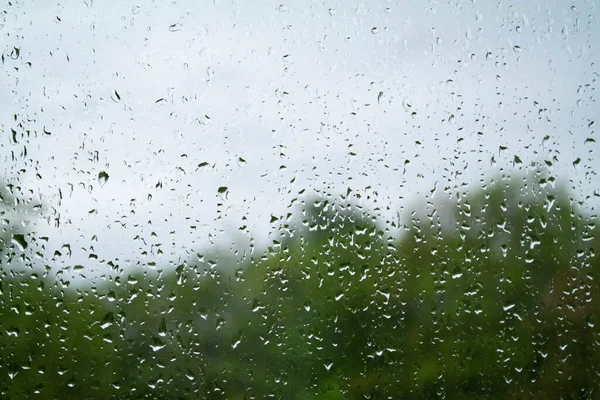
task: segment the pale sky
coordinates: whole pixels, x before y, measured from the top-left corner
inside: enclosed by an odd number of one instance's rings
[[[242,241],[238,228],[246,224],[259,246],[269,238],[271,215],[282,217],[300,190],[345,194],[347,187],[363,195],[363,204],[372,210],[377,206],[382,220],[394,218],[401,209],[438,187],[436,195],[448,195],[465,183],[472,187],[503,169],[523,168],[533,161],[553,160],[552,174],[573,186],[575,195],[582,199],[599,191],[596,124],[599,69],[599,6],[597,1],[416,1],[112,1],[86,0],[64,5],[54,2],[13,1],[0,18],[0,32],[3,60],[0,76],[0,175],[31,190],[60,216],[60,226],[39,221],[35,230],[51,238],[46,248],[49,256],[64,243],[71,243],[72,257],[57,261],[59,268],[80,263],[98,271],[105,267],[87,258],[92,245],[100,260],[157,261],[173,259],[203,249],[211,242],[225,244]],[[110,177],[103,186],[97,179],[102,171]],[[165,256],[151,256],[160,242]],[[217,193],[220,187],[228,187],[226,195]],[[595,197],[588,207],[599,206]],[[515,155],[524,163],[514,165]]]

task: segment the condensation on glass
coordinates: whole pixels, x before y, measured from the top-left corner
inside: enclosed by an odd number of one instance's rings
[[[599,11],[597,1],[547,2],[538,1],[458,2],[412,1],[239,1],[105,2],[90,0],[66,3],[11,0],[1,5],[0,26],[0,397],[9,399],[106,398],[314,399],[471,398],[596,398],[600,389],[599,275],[597,117]]]

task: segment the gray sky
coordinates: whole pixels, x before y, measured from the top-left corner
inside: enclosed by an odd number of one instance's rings
[[[86,0],[64,5],[53,2],[13,1],[1,18],[0,33],[4,61],[0,75],[0,174],[32,190],[60,215],[60,225],[37,222],[37,231],[50,237],[48,254],[68,242],[74,250],[71,259],[57,260],[58,267],[87,262],[91,245],[100,259],[159,261],[202,249],[211,242],[224,244],[244,240],[230,233],[245,224],[260,245],[270,234],[270,215],[283,216],[300,190],[344,193],[348,187],[363,195],[363,204],[372,209],[379,206],[382,220],[393,218],[403,207],[437,187],[436,195],[448,196],[464,183],[472,186],[505,168],[523,168],[533,161],[553,160],[552,173],[569,184],[580,199],[600,191],[595,174],[599,166],[594,119],[597,113],[599,10],[598,1],[471,1],[440,3],[433,1],[177,1],[171,2]],[[107,172],[109,180],[100,186],[98,173]],[[151,256],[160,242],[164,257]],[[221,186],[228,187],[227,196],[217,194]],[[513,166],[516,155],[524,162]]]

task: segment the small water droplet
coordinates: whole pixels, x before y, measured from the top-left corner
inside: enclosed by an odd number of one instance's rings
[[[196,379],[195,375],[189,368],[185,374],[184,374],[188,380],[192,381]]]
[[[233,341],[231,346],[232,346],[233,349],[236,349],[237,347],[241,342],[243,335],[241,331],[236,335],[236,336]]]
[[[120,102],[121,98],[119,94],[116,90],[113,90],[111,93],[111,99],[115,102],[117,103]]]
[[[152,344],[150,344],[152,351],[156,352],[160,350],[166,346],[159,338],[152,338]]]
[[[172,32],[176,32],[181,30],[182,28],[183,30],[183,25],[180,23],[174,23],[169,26],[169,30]]]
[[[101,171],[98,175],[98,182],[101,187],[103,187],[107,182],[109,178],[109,176],[105,171]]]
[[[160,322],[159,326],[158,331],[159,336],[164,337],[167,335],[167,326],[165,318],[163,317]]]
[[[452,274],[452,279],[457,280],[455,279],[460,279],[463,275],[463,274],[459,266],[458,267],[457,265]]]
[[[107,313],[106,313],[102,321],[100,326],[103,330],[113,325],[114,321],[114,316],[113,312],[109,312]]]
[[[20,48],[14,47],[13,48],[10,54],[10,58],[14,60],[18,59],[20,55]]]

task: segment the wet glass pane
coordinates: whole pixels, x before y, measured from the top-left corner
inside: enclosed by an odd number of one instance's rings
[[[295,1],[81,1],[66,3],[10,0],[0,10],[0,397],[8,399],[204,398],[208,399],[597,398],[600,388],[600,241],[597,212],[600,194],[597,135],[600,15],[598,1]]]

